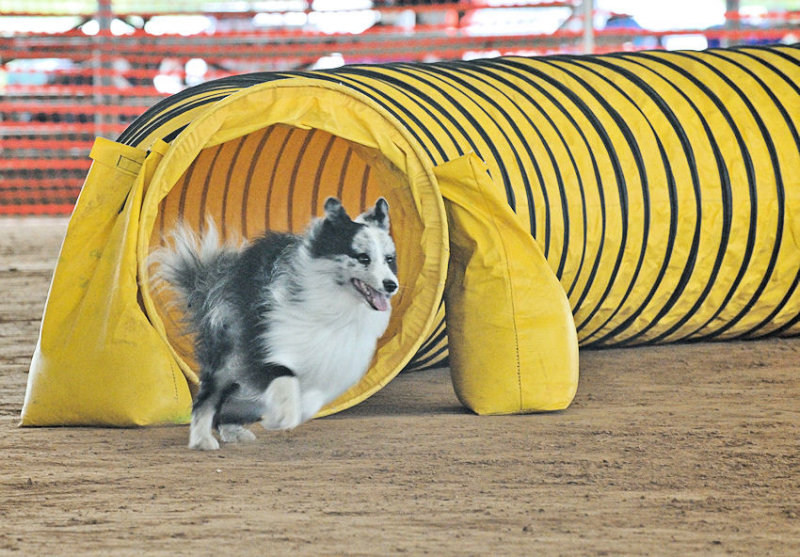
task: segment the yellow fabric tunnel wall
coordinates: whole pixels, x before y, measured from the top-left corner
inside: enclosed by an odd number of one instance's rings
[[[88,424],[133,425],[187,421],[196,378],[190,341],[168,296],[149,287],[148,257],[180,218],[200,230],[209,214],[229,238],[252,237],[267,229],[300,231],[330,194],[340,197],[352,215],[383,195],[389,200],[402,289],[372,366],[364,380],[322,413],[340,411],[370,396],[403,369],[441,365],[449,355],[455,389],[462,402],[480,414],[559,410],[569,405],[577,385],[577,348],[788,335],[800,333],[800,47],[777,46],[718,49],[701,52],[644,52],[594,56],[510,57],[460,62],[347,66],[332,71],[260,73],[207,82],[161,101],[132,123],[116,142],[99,138],[92,153],[94,162],[72,218],[51,287],[23,407],[22,425]]]

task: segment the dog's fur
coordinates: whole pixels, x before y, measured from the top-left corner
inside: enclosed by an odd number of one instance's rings
[[[270,233],[241,247],[221,244],[214,222],[209,219],[202,239],[186,226],[178,225],[172,234],[172,247],[156,250],[152,260],[159,265],[153,279],[174,289],[186,315],[189,328],[195,335],[195,356],[200,368],[200,387],[193,405],[189,444],[191,449],[214,450],[220,446],[212,431],[216,427],[223,442],[251,441],[256,437],[245,426],[259,421],[267,429],[290,429],[311,418],[362,378],[374,354],[378,338],[386,331],[391,309],[390,299],[398,290],[395,248],[389,232],[388,203],[381,197],[372,208],[352,221],[337,198],[329,198],[325,204],[325,217],[313,220],[304,234]]]

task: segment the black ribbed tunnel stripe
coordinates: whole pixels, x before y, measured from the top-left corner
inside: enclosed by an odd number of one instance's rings
[[[620,228],[621,232],[620,245],[616,255],[613,269],[603,292],[596,300],[594,305],[580,323],[576,322],[576,326],[579,332],[588,324],[600,309],[613,288],[627,244],[627,225],[629,214],[626,181],[615,147],[606,130],[592,109],[590,109],[580,96],[569,88],[562,82],[542,71],[530,68],[530,72],[560,91],[564,95],[571,100],[574,105],[588,120],[605,148],[613,169],[615,182],[619,196],[621,216]],[[595,277],[591,276],[587,287],[593,283]],[[603,180],[598,180],[598,184],[602,184]],[[547,63],[546,59],[542,59]]]
[[[570,234],[569,225],[569,214],[565,188],[563,178],[557,160],[539,127],[525,110],[519,107],[519,112],[537,136],[542,147],[546,153],[554,174],[560,197],[561,212],[564,224],[564,237],[562,242],[560,259],[556,268],[556,275],[560,280],[566,261]],[[509,102],[514,103],[513,99],[509,95],[509,91],[524,98],[531,104],[536,106],[527,94],[512,83],[500,75],[503,70],[498,67],[492,68],[486,64],[475,63],[470,65],[463,62],[459,64],[464,71],[494,90],[495,94],[504,96]],[[527,140],[523,136],[521,139],[531,160],[539,182],[545,206],[545,224],[544,252],[546,259],[549,254],[552,227],[550,203],[548,191],[540,165],[530,148]],[[528,200],[528,207],[530,212],[531,234],[535,236],[536,227],[535,206],[533,199],[534,193],[529,183],[525,183]],[[503,89],[493,84],[492,80],[505,86],[508,89]]]
[[[211,96],[178,106],[174,106],[175,102],[167,103],[163,101],[172,101],[171,96],[158,104],[141,115],[132,122],[129,127],[124,130],[117,139],[118,142],[133,146],[138,146],[139,142],[164,125],[179,115],[189,110],[208,104],[212,104],[229,96],[231,92],[217,96]],[[161,105],[160,112],[154,109]]]
[[[186,128],[186,124],[173,130],[166,135],[161,138],[165,143],[170,143]]]
[[[425,152],[431,160],[437,160],[443,162],[448,160],[448,154],[430,128],[421,122],[414,112],[399,99],[387,94],[369,82],[375,81],[391,85],[405,94],[407,99],[426,113],[434,120],[436,119],[430,109],[421,102],[417,96],[409,94],[402,81],[392,78],[386,79],[382,73],[368,70],[369,66],[347,66],[338,70],[336,74],[306,72],[299,75],[319,79],[323,79],[336,83],[342,83],[342,77],[350,77],[348,84],[369,97],[395,118],[402,122],[412,121],[425,135],[427,142],[422,139],[414,129],[409,126],[405,128]],[[451,140],[461,156],[459,144],[446,127],[439,127]],[[438,158],[425,146],[432,145],[438,154]]]
[[[793,45],[781,48],[775,47],[761,46],[743,47],[735,48],[735,50],[760,51],[767,52],[785,60],[786,61],[794,65],[800,64],[800,43],[796,43]]]
[[[596,184],[602,183],[598,164],[590,144],[583,130],[566,107],[560,102],[536,80],[532,79],[529,65],[514,60],[501,60],[505,65],[514,69],[515,76],[525,81],[551,102],[571,124],[574,130],[580,137],[585,147],[592,166]],[[601,220],[601,237],[598,244],[598,250],[591,267],[586,284],[575,302],[569,296],[574,314],[582,309],[582,305],[592,286],[592,282],[599,266],[605,243],[606,221],[607,222],[604,192],[602,188],[598,188],[597,192],[600,200]],[[577,331],[581,332],[581,326],[576,324]],[[573,291],[569,289],[568,296]]]
[[[643,300],[624,321],[608,332],[589,342],[600,345],[625,332],[646,308],[654,296],[666,273],[671,257],[676,238],[677,224],[677,191],[673,172],[664,145],[646,114],[625,91],[606,75],[592,68],[590,64],[595,64],[624,77],[652,99],[656,96],[653,90],[641,79],[633,73],[608,62],[601,58],[594,58],[587,61],[585,65],[572,58],[559,56],[558,61],[582,67],[612,87],[637,109],[650,128],[657,146],[665,174],[670,205],[670,214],[665,257],[653,282]],[[619,305],[596,330],[599,331],[613,319],[621,309],[639,275],[645,252],[643,248],[631,285]],[[648,210],[651,204],[649,194],[648,180],[644,179],[642,185],[644,189],[643,198]],[[650,222],[649,209],[645,214],[646,221],[643,232],[643,245],[646,246]],[[660,98],[654,100],[656,105],[663,105],[664,101]],[[641,155],[636,148],[636,155],[641,159]],[[644,167],[640,171],[646,176]],[[586,338],[587,342],[591,335]]]
[[[341,199],[343,193],[345,182],[345,178],[347,174],[353,154],[353,150],[352,147],[348,147],[343,162],[342,166],[340,170],[337,189],[337,198]]]
[[[404,64],[391,67],[393,70],[427,85],[441,94],[453,109],[457,111],[468,121],[472,128],[470,131],[476,132],[484,142],[492,154],[501,174],[502,183],[505,189],[508,202],[512,210],[516,210],[516,198],[508,174],[501,155],[492,139],[470,112],[466,110],[442,87],[432,79],[427,79],[424,75],[434,75],[435,73],[423,65],[419,66],[413,66]],[[471,138],[469,134],[444,106],[440,106],[441,112],[447,115],[452,123],[465,138]],[[480,156],[481,150],[470,140],[471,146],[476,154]],[[508,139],[502,128],[498,128],[508,143]],[[482,107],[481,110],[488,115]],[[440,104],[430,99],[436,104]],[[442,80],[438,80],[440,84]]]
[[[719,274],[726,251],[732,225],[732,192],[729,176],[723,155],[714,136],[712,129],[701,111],[690,97],[680,88],[670,82],[670,86],[683,98],[692,109],[701,123],[714,155],[717,168],[719,172],[723,222],[721,235],[716,257],[708,281],[692,307],[675,323],[665,331],[654,337],[648,342],[654,344],[659,342],[676,332],[687,322],[691,319],[706,300]],[[671,69],[685,78],[698,88],[702,86],[695,77],[661,56],[657,56],[646,53],[638,53],[639,58],[647,59]],[[698,224],[695,233],[694,241],[699,243],[701,205],[698,205]],[[683,275],[688,280],[697,261],[692,260]],[[635,62],[650,71],[656,73],[653,67]],[[697,194],[698,204],[702,203],[699,188]],[[633,61],[634,57],[626,56],[625,59]],[[695,169],[696,165],[692,164],[691,169]]]
[[[430,348],[434,345],[440,342],[445,338],[447,333],[444,319],[443,321],[442,319],[433,330],[432,334],[422,345],[420,349],[421,351],[425,351]]]
[[[688,335],[694,335],[713,322],[726,307],[734,295],[744,277],[752,257],[755,243],[755,232],[758,225],[757,216],[757,202],[756,179],[753,163],[745,141],[729,110],[718,96],[705,84],[695,78],[693,80],[714,104],[727,123],[733,133],[742,156],[747,177],[747,186],[750,193],[750,213],[748,235],[742,262],[732,284],[721,305],[710,318]],[[741,96],[741,91],[726,77],[698,56],[683,52],[674,52],[674,56],[689,58],[706,66],[719,76],[724,82]],[[698,340],[713,338],[715,330],[693,339]],[[688,74],[685,69],[680,69],[681,73]]]
[[[672,308],[684,291],[695,268],[700,240],[702,209],[700,186],[695,156],[685,130],[667,102],[645,80],[630,71],[599,58],[594,61],[613,71],[621,73],[649,96],[661,111],[675,132],[687,161],[695,200],[695,209],[697,216],[688,257],[675,289],[651,322],[630,337],[620,342],[621,345],[631,345],[637,343],[639,339],[654,327],[658,325],[660,321]],[[670,262],[675,239],[678,215],[677,210],[677,188],[674,181],[674,176],[667,161],[663,161],[668,174],[668,179],[670,204],[670,231],[665,259],[659,272],[656,283],[642,308],[650,301]],[[649,72],[653,72],[652,68],[638,62],[636,54],[619,54],[610,57],[634,63]],[[723,165],[722,156],[715,143],[707,125],[706,132],[712,144],[718,168]],[[665,80],[674,90],[678,91],[700,117],[699,111],[684,93]],[[718,269],[725,251],[720,250],[717,255],[717,267]],[[663,144],[657,134],[656,137],[662,157],[664,157]],[[642,312],[636,311],[627,322],[629,323]],[[598,342],[605,342],[608,338],[602,338]]]
[[[206,104],[218,101],[241,89],[264,82],[285,78],[279,74],[271,72],[257,72],[235,76],[231,76],[203,83],[189,88],[165,98],[158,102],[133,121],[120,135],[116,141],[135,147],[144,138],[179,114]],[[221,90],[229,90],[221,94],[206,96],[191,103],[180,105],[181,101],[189,99],[201,94]]]
[[[426,149],[428,156],[432,161],[445,162],[450,159],[447,152],[428,125],[424,124],[399,98],[391,96],[370,84],[370,80],[391,86],[402,93],[428,116],[439,125],[438,129],[442,131],[451,141],[459,156],[464,154],[459,141],[446,126],[440,125],[443,118],[449,117],[448,113],[443,113],[440,106],[428,96],[402,80],[383,72],[371,71],[369,66],[358,66],[356,67],[345,67],[335,75],[329,76],[333,82],[342,82],[338,74],[357,76],[363,79],[353,79],[351,83],[363,93],[367,95],[401,122],[412,121],[424,133],[431,145],[435,147],[438,157]],[[413,129],[405,127],[423,148],[426,144]],[[471,139],[464,136],[473,151],[477,149]],[[464,131],[457,123],[453,124],[463,135]],[[383,69],[395,68],[392,64]]]
[[[253,177],[256,166],[267,140],[272,134],[276,128],[271,126],[261,139],[253,156],[249,169],[242,198],[242,234],[245,238],[249,237],[247,226],[247,211],[250,185],[253,183]],[[265,218],[264,223],[264,228],[269,230],[269,209],[275,181],[279,164],[283,158],[283,154],[296,128],[290,128],[282,142],[275,157],[268,182],[269,186],[267,193],[264,209]]]
[[[214,147],[215,151],[207,174],[204,181],[202,190],[201,199],[198,210],[200,218],[199,222],[204,223],[206,212],[208,194],[211,186],[211,180],[223,145],[218,145]]]
[[[441,66],[449,69],[446,71],[433,71],[447,77],[447,81],[453,81],[468,90],[488,103],[503,117],[509,128],[517,138],[525,151],[534,169],[540,184],[543,184],[543,178],[539,164],[533,154],[529,145],[516,122],[488,92],[484,92],[467,81],[458,76],[458,73],[469,76],[483,83],[494,92],[494,95],[508,96],[488,80],[477,76],[471,71],[469,67],[460,62],[450,62]],[[516,160],[522,179],[522,186],[525,192],[529,216],[529,229],[534,236],[536,229],[536,217],[531,185],[523,162],[505,130],[488,111],[480,107],[484,114],[492,119],[505,139],[509,148]],[[542,188],[542,193],[545,199],[545,237],[543,241],[545,254],[549,251],[550,217],[550,212],[546,189]],[[506,189],[514,190],[510,178]],[[504,171],[506,166],[501,161]],[[483,74],[491,76],[491,72]]]
[[[743,335],[761,339],[762,334],[756,334],[759,329],[771,323],[775,316],[783,310],[797,289],[800,284],[800,272],[795,277],[783,298],[769,314],[759,323]],[[755,48],[747,51],[737,49],[737,53],[745,55],[759,62],[793,89],[798,96],[798,106],[792,107],[797,109],[800,104],[800,86],[778,68],[764,58],[756,55],[751,52]],[[796,145],[800,148],[800,135],[785,107],[776,97],[772,99],[784,118]],[[800,321],[800,312],[799,314],[774,331],[766,334],[780,334]],[[763,48],[757,49],[770,53],[774,51]],[[774,97],[769,88],[764,85],[765,89]]]
[[[288,192],[288,196],[286,208],[287,223],[292,230],[293,212],[293,204],[294,194],[300,169],[303,165],[304,159],[308,153],[307,149],[317,131],[316,129],[310,129],[305,135],[299,154],[293,166],[289,181]],[[317,160],[312,163],[317,164],[321,166],[321,161]],[[362,191],[362,195],[366,195],[366,186]],[[301,227],[306,224],[304,222]]]
[[[661,95],[642,78],[624,67],[598,59],[594,61],[612,71],[622,75],[633,83],[653,101],[675,133],[686,159],[691,178],[691,185],[694,192],[696,218],[687,262],[671,295],[649,324],[620,343],[623,345],[631,345],[659,323],[661,318],[670,311],[683,292],[695,267],[699,247],[700,225],[702,214],[701,196],[699,180],[694,153],[686,133],[675,113]],[[635,312],[626,322],[628,326],[641,312],[651,300],[662,280],[670,263],[677,232],[677,188],[671,166],[665,158],[663,143],[657,134],[655,136],[667,176],[668,193],[670,201],[670,224],[665,258],[653,287],[639,311]],[[652,73],[652,69],[640,63],[635,56],[619,55],[618,60],[630,62]],[[719,165],[721,155],[716,158]],[[670,84],[673,89],[678,89]],[[682,96],[688,101],[687,96]]]
[[[224,231],[227,226],[227,210],[231,184],[233,179],[234,170],[236,169],[240,155],[246,140],[246,137],[241,137],[236,140],[237,142],[236,148],[229,164],[226,177],[224,193],[222,200],[222,206],[221,210],[222,220],[221,226]]]
[[[408,364],[405,369],[416,371],[423,371],[440,367],[447,366],[449,362],[449,358],[448,347],[445,345],[429,354],[421,351],[417,353],[417,357]]]
[[[311,215],[317,215],[321,213],[319,209],[319,204],[321,181],[321,176],[323,175],[324,169],[329,159],[330,153],[336,140],[336,136],[331,135],[328,139],[324,148],[316,169],[311,198],[312,202],[311,211]]]
[[[436,354],[427,354],[446,340],[447,336],[447,331],[444,325],[444,321],[442,321],[441,326],[437,328],[429,339],[420,349],[418,353],[418,357],[408,365],[423,365],[433,360],[436,356]],[[448,347],[442,346],[435,352],[440,355]]]
[[[428,338],[423,344],[409,363],[404,368],[418,371],[435,367],[439,367],[446,364],[448,355],[447,332],[444,319],[441,319]]]
[[[178,210],[180,215],[184,215],[185,211],[186,201],[189,189],[188,185],[191,181],[193,173],[196,169],[196,165],[191,165],[186,172],[185,180],[183,182],[187,186],[181,191],[178,204]]]
[[[794,65],[800,64],[800,49],[796,48],[800,45],[796,44],[791,47],[787,47],[784,49],[779,49],[764,47],[753,48],[748,50],[768,52]],[[773,335],[779,335],[785,332],[800,322],[800,312],[786,323],[771,333]],[[795,83],[779,70],[775,72],[782,76],[784,80],[791,84],[793,89],[798,92],[798,88]],[[796,56],[789,55],[790,52]]]
[[[527,91],[516,86],[509,80],[500,76],[501,73],[522,79],[519,75],[505,67],[503,60],[489,59],[480,64],[476,64],[473,70],[478,72],[485,71],[484,66],[492,70],[491,74],[496,80],[512,89],[538,111],[539,115],[549,124],[550,130],[558,136],[574,172],[581,201],[581,216],[583,231],[580,247],[581,253],[575,275],[571,284],[564,288],[569,298],[585,263],[587,234],[586,199],[583,180],[573,153],[561,131],[547,112]],[[566,189],[562,173],[553,152],[540,129],[529,115],[525,113],[525,117],[537,134],[551,162],[561,197],[562,213],[564,220],[564,238],[562,252],[555,274],[561,281],[569,249],[570,231],[570,216],[568,208]]]
[[[599,339],[592,341],[588,340],[596,334],[610,322],[624,306],[635,285],[640,273],[646,252],[650,228],[650,208],[649,181],[638,144],[630,128],[618,111],[595,89],[585,80],[573,72],[572,77],[587,91],[594,97],[612,118],[625,139],[634,160],[641,184],[643,204],[643,219],[642,242],[634,272],[626,289],[618,305],[602,323],[595,326],[595,330],[584,337],[587,346],[591,346],[594,342],[600,343]],[[609,289],[613,287],[616,277],[616,272],[609,281]],[[612,83],[611,84],[629,100],[629,96]],[[566,62],[586,70],[584,65],[575,64],[569,60]],[[549,60],[563,62],[562,58],[554,57]],[[594,63],[594,58],[589,58],[586,63]],[[617,269],[620,265],[621,258],[617,259]],[[598,309],[604,299],[605,295],[598,304]],[[601,78],[610,83],[606,78],[601,75]],[[592,71],[596,76],[599,72]],[[625,212],[623,216],[629,216]],[[602,338],[608,338],[607,334]],[[627,197],[627,187],[625,191]],[[623,224],[627,223],[627,218]],[[624,182],[621,187],[625,186]]]
[[[774,175],[778,206],[776,227],[775,231],[776,237],[773,243],[771,256],[763,277],[750,299],[738,313],[706,338],[715,338],[729,330],[742,320],[750,311],[765,289],[777,263],[778,253],[781,247],[784,224],[785,194],[780,163],[773,139],[766,125],[751,101],[737,85],[714,65],[702,59],[704,65],[719,75],[741,98],[753,117],[763,138],[768,151]],[[708,55],[724,59],[743,70],[758,83],[781,112],[784,120],[788,122],[790,118],[767,85],[754,73],[740,64],[718,54],[713,50],[707,52]],[[751,189],[753,200],[751,207],[756,208],[755,198],[757,193],[754,181]],[[755,217],[751,214],[751,229],[756,229]],[[797,139],[796,130],[793,130],[795,139]],[[746,331],[739,336],[745,335]]]

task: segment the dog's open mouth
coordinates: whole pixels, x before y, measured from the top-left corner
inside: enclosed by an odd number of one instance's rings
[[[364,282],[354,277],[351,281],[356,289],[364,298],[371,308],[377,311],[386,311],[389,307],[389,298],[386,294],[379,292]]]

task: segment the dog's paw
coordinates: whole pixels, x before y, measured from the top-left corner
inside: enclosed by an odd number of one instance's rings
[[[226,443],[247,443],[255,441],[256,437],[252,432],[241,425],[235,424],[221,424],[218,429],[221,440]]]
[[[273,380],[265,394],[267,405],[267,410],[261,421],[262,426],[269,430],[284,430],[296,428],[302,421],[302,409],[299,382],[295,377],[283,376]]]
[[[219,443],[213,436],[212,431],[213,413],[207,404],[206,406],[193,410],[192,418],[189,431],[189,443],[188,445],[190,449],[198,450],[211,451],[219,449]]]
[[[200,450],[209,451],[218,450],[220,447],[219,442],[212,436],[199,436],[195,437],[191,436],[190,441],[188,447],[194,450]]]

